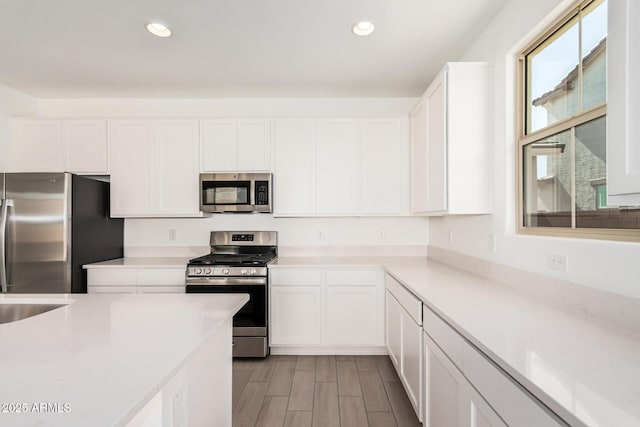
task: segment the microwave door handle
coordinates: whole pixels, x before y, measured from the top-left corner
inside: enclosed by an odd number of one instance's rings
[[[255,206],[256,205],[255,194],[255,180],[253,179],[252,178],[250,182],[250,186],[249,193],[250,193],[249,198],[249,203],[251,206]]]
[[[0,284],[2,293],[8,293],[7,265],[6,249],[7,245],[7,225],[9,212],[9,208],[12,204],[12,200],[8,199],[3,199],[1,202],[2,206],[0,208]]]

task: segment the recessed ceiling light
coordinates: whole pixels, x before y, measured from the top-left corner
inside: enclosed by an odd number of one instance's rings
[[[360,21],[353,25],[352,30],[355,35],[362,36],[367,36],[373,33],[375,29],[375,25],[371,22],[367,21]]]
[[[163,24],[155,22],[150,22],[152,23],[147,24],[147,30],[151,33],[159,37],[167,37],[171,36],[171,31],[168,27]]]

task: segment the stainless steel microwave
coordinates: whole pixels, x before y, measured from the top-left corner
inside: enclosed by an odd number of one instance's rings
[[[204,212],[216,212],[247,213],[251,212],[272,213],[272,173],[217,173],[215,174],[200,174],[200,209]]]

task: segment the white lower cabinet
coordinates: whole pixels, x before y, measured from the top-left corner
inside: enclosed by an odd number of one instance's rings
[[[369,345],[377,342],[377,328],[373,327],[379,319],[377,301],[379,292],[375,286],[336,286],[326,288],[326,343],[332,345]]]
[[[511,379],[430,309],[425,306],[423,315],[424,323],[424,415],[424,427],[501,427],[509,426],[541,427],[566,425],[534,397]]]
[[[387,289],[386,294],[386,344],[389,356],[398,371],[401,359],[402,334],[397,331],[401,331],[402,315],[402,308],[399,303]]]
[[[383,302],[382,272],[377,269],[339,269],[324,267],[326,268],[270,269],[270,346],[278,348],[277,352],[287,352],[286,348],[298,348],[303,347],[305,352],[321,354],[330,350],[350,349],[378,347],[382,350],[384,341],[383,323],[384,319]]]
[[[420,309],[416,312],[415,307],[421,306],[421,301],[389,275],[385,278],[386,286],[386,315],[387,350],[390,355],[407,394],[419,420],[422,420],[422,370],[423,366],[422,333],[422,313]]]
[[[404,381],[408,397],[417,413],[419,419],[422,420],[421,408],[422,392],[422,368],[423,364],[422,359],[422,326],[416,323],[412,317],[404,310],[402,312],[402,321],[401,374]]]
[[[321,345],[321,286],[302,286],[298,287],[280,286],[271,287],[271,306],[270,341],[271,345]]]
[[[487,403],[475,390],[460,371],[439,348],[426,332],[424,335],[424,345],[425,363],[424,376],[425,392],[424,427],[506,427],[506,425]]]
[[[117,268],[99,269],[89,268],[87,271],[87,283],[88,293],[185,293],[185,281],[186,277],[184,268]]]

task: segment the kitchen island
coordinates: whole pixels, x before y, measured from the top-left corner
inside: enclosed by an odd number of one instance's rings
[[[0,325],[0,376],[3,385],[0,391],[0,425],[21,426],[43,425],[50,426],[84,426],[206,425],[231,426],[232,344],[232,316],[249,300],[246,294],[219,295],[60,294],[56,295],[0,295],[0,304],[43,302],[63,304],[62,307],[26,319]]]

